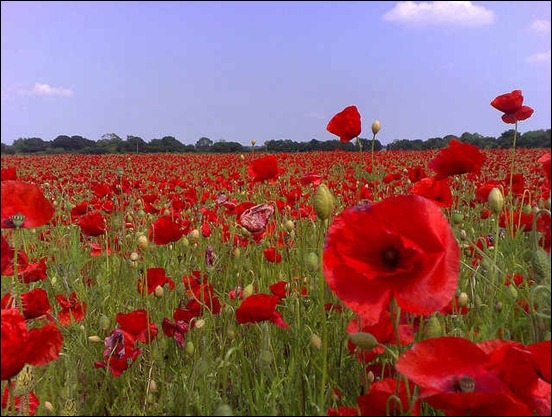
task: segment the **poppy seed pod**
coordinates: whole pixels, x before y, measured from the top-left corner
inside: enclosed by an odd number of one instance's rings
[[[375,120],[372,124],[371,129],[374,136],[379,132],[381,128],[381,124],[380,124],[379,120]]]
[[[504,198],[502,193],[499,188],[495,187],[489,192],[488,199],[488,201],[490,209],[494,212],[496,213],[500,213],[502,209],[504,202]]]
[[[314,195],[314,208],[317,215],[320,220],[325,220],[329,218],[334,208],[335,203],[333,195],[325,183],[320,183],[317,188]]]

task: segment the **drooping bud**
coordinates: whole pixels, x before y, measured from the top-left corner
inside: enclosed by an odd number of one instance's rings
[[[253,294],[254,290],[254,288],[252,284],[248,284],[243,290],[243,295],[244,299]]]
[[[458,296],[458,306],[461,307],[466,307],[468,303],[468,296],[466,292],[461,292]]]
[[[329,218],[334,208],[335,203],[333,195],[325,183],[320,183],[317,188],[314,195],[314,208],[317,215],[320,220],[325,220]]]
[[[154,290],[154,294],[156,298],[162,298],[164,294],[164,289],[161,285],[157,285],[155,289]]]
[[[317,254],[313,252],[309,252],[306,256],[305,261],[306,266],[309,272],[315,272],[319,270],[320,265],[319,258]]]
[[[351,333],[348,335],[349,339],[353,344],[362,349],[371,350],[378,346],[378,342],[375,336],[370,333],[364,332],[359,332],[355,333]]]
[[[502,193],[500,189],[496,187],[494,187],[490,192],[488,196],[488,200],[489,206],[492,211],[496,213],[500,213],[502,210],[504,202],[504,198]]]
[[[375,120],[372,124],[371,129],[374,136],[379,132],[381,128],[381,124],[380,124],[379,120]]]
[[[109,328],[111,324],[111,321],[109,317],[103,314],[100,317],[99,322],[100,328],[105,331],[107,331]]]

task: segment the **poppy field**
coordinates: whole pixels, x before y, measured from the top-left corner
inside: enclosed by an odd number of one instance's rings
[[[255,150],[245,154],[157,154],[2,156],[1,354],[2,415],[551,415],[550,277],[550,149],[481,149],[453,138],[445,149],[420,151],[265,153]],[[352,105],[330,119],[327,129],[344,141],[354,140],[362,131],[358,110]],[[516,124],[533,114],[514,92],[496,98],[491,105],[504,113],[503,122]],[[382,126],[376,121],[371,125],[374,139]]]

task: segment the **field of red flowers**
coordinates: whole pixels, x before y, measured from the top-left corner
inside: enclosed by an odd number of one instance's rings
[[[483,150],[453,138],[446,148],[434,151],[328,152],[288,154],[160,154],[21,156],[2,157],[1,351],[2,415],[551,415],[550,277],[550,149]],[[353,105],[331,119],[327,129],[347,142],[360,135],[360,117]],[[532,115],[514,93],[516,107],[493,101],[510,124]],[[381,126],[373,122],[374,138]]]

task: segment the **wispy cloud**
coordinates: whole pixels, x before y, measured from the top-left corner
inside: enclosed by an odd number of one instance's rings
[[[539,34],[550,34],[551,30],[551,24],[550,20],[539,19],[534,21],[533,21],[531,25],[530,26],[530,30]]]
[[[58,96],[69,97],[73,96],[73,90],[62,87],[54,87],[47,84],[35,83],[33,88],[30,90],[20,90],[19,94],[23,95],[42,96]]]
[[[390,10],[383,15],[383,20],[388,21],[408,24],[429,26],[450,25],[469,27],[488,25],[494,23],[494,12],[481,6],[474,5],[471,1],[444,1],[422,2],[405,1],[399,2]]]
[[[550,63],[551,61],[551,50],[547,50],[549,51],[538,53],[536,53],[526,58],[526,61],[532,63],[539,63],[543,62],[546,63]]]

